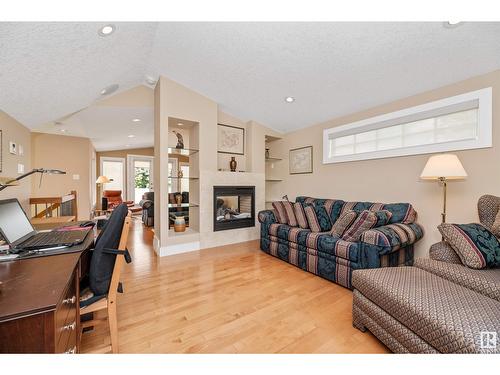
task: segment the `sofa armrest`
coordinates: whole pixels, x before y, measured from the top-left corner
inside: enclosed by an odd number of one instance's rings
[[[139,207],[140,205],[143,209],[147,209],[153,206],[154,204],[154,202],[150,200],[141,200],[139,203]]]
[[[423,237],[423,229],[418,223],[405,224],[399,223],[395,223],[368,230],[363,233],[361,237],[360,242],[369,246],[370,247],[376,247],[378,251],[379,255],[383,255],[388,254],[415,243]]]
[[[429,252],[429,257],[434,260],[448,263],[457,264],[462,264],[461,260],[453,248],[445,241],[441,241],[431,246]]]
[[[258,213],[258,219],[260,223],[265,224],[270,224],[277,223],[277,220],[273,210],[263,210]]]

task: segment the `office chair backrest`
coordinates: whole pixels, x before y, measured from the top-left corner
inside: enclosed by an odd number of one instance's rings
[[[95,247],[92,253],[89,272],[89,287],[95,296],[107,294],[110,288],[110,284],[117,255],[104,251],[107,249],[119,249],[122,232],[125,220],[128,214],[128,209],[126,204],[121,204],[114,209],[108,221],[96,240]]]

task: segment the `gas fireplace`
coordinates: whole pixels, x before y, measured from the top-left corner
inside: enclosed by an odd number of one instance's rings
[[[255,186],[214,186],[214,192],[213,196],[214,206],[214,231],[251,227],[255,226]]]

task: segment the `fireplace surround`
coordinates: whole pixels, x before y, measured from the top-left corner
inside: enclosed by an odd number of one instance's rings
[[[214,231],[253,227],[255,226],[255,186],[214,186],[213,191],[213,213]]]

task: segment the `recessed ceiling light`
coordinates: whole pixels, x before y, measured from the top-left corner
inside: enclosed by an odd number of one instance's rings
[[[109,95],[117,91],[119,87],[119,85],[117,84],[114,84],[110,85],[101,90],[100,94],[104,96]]]
[[[180,122],[178,122],[177,125],[179,126],[183,126],[184,124]]]
[[[114,32],[116,28],[115,25],[111,24],[108,24],[102,27],[98,30],[98,34],[103,37],[109,36],[110,35]]]
[[[286,96],[288,97],[285,97],[285,102],[289,103],[293,103],[295,100],[295,98],[290,96]]]
[[[447,21],[443,22],[443,27],[448,28],[455,28],[462,25],[464,23],[461,21]]]
[[[130,147],[130,144],[127,144],[126,147]]]
[[[131,120],[134,122],[139,122],[142,120],[138,118],[135,118]]]
[[[132,135],[128,135],[128,138],[133,138],[136,136],[134,135],[130,134]]]
[[[60,129],[61,132],[66,132],[66,129]]]

